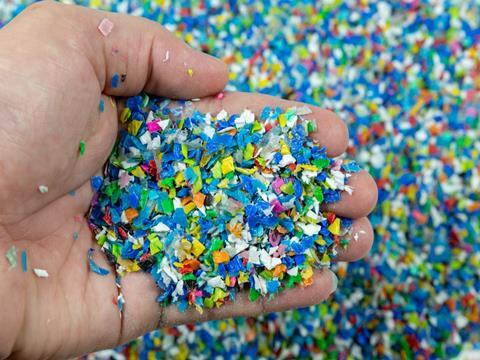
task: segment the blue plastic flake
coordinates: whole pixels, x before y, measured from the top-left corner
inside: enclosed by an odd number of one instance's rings
[[[25,250],[22,250],[21,254],[22,260],[22,269],[24,273],[27,272],[27,254]]]
[[[94,191],[94,192],[98,192],[98,191],[103,183],[103,178],[100,176],[93,176],[90,181],[91,182],[91,186]]]
[[[112,78],[111,81],[111,86],[112,88],[116,88],[118,87],[120,78],[118,74],[116,73],[115,73]]]
[[[105,276],[109,274],[109,270],[106,269],[99,266],[94,262],[93,258],[93,254],[95,250],[92,248],[90,248],[87,254],[89,266],[91,271],[102,276]]]

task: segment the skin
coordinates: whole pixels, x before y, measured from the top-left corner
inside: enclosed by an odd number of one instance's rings
[[[227,68],[222,62],[188,47],[158,24],[142,19],[49,2],[31,5],[0,32],[0,99],[2,107],[0,126],[0,254],[4,254],[13,244],[19,251],[26,250],[28,258],[28,271],[24,273],[20,264],[11,270],[5,256],[0,256],[0,358],[65,358],[115,346],[159,327],[237,316],[255,316],[263,313],[316,304],[327,298],[336,288],[336,279],[330,270],[317,271],[313,285],[288,290],[273,299],[250,303],[244,294],[222,307],[199,314],[194,309],[180,314],[175,306],[161,309],[155,301],[158,291],[149,276],[139,273],[127,275],[121,280],[126,303],[122,319],[113,300],[118,295],[112,272],[105,278],[89,271],[86,254],[90,247],[96,248],[94,259],[101,267],[109,267],[97,246],[83,216],[88,210],[92,194],[89,182],[91,176],[100,173],[116,138],[118,123],[117,97],[134,95],[143,90],[156,95],[172,98],[203,98],[194,105],[200,110],[215,113],[225,108],[230,114],[248,107],[258,114],[265,105],[289,108],[297,103],[257,94],[229,93],[221,100],[213,96],[223,89],[227,81]],[[360,235],[338,258],[344,261],[355,261],[367,255],[373,240],[372,228],[366,217],[376,204],[377,194],[375,182],[365,171],[354,175],[350,183],[356,190],[352,196],[344,194],[341,201],[324,209],[355,218],[354,231]],[[327,147],[330,157],[345,152],[348,140],[347,129],[337,116],[325,110],[311,107],[319,129],[314,135],[316,142]],[[105,38],[96,28],[105,16],[115,24],[112,33]],[[111,88],[111,78],[115,73],[128,75],[116,88]],[[35,277],[31,268],[47,269],[48,279]],[[85,156],[79,156],[79,142],[86,141]],[[39,194],[38,185],[49,186],[48,194]],[[101,98],[105,104],[105,112],[98,111]],[[163,63],[167,49],[171,58]],[[187,68],[193,69],[193,76],[189,76]],[[79,239],[72,240],[76,231]]]

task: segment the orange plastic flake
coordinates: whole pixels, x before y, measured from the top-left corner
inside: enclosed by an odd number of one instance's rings
[[[277,278],[286,271],[286,266],[284,264],[280,264],[275,266],[272,273],[273,277],[275,277]]]
[[[303,279],[303,283],[305,286],[309,286],[312,285],[313,281],[313,277],[309,277],[311,278]]]
[[[125,210],[125,215],[129,223],[133,221],[139,214],[137,210],[133,208],[129,208]]]
[[[229,222],[226,227],[229,232],[238,238],[241,238],[243,229],[242,224],[238,223],[232,226]]]
[[[213,259],[214,263],[218,264],[222,263],[227,262],[230,260],[230,256],[226,252],[222,251],[214,251],[212,255],[213,255]]]
[[[193,201],[195,205],[199,208],[202,208],[204,205],[205,200],[206,196],[206,195],[200,192],[198,192],[193,195]]]
[[[185,260],[182,264],[182,268],[180,269],[180,273],[184,274],[186,273],[190,273],[199,269],[200,267],[200,262],[196,259],[187,259],[189,260]]]

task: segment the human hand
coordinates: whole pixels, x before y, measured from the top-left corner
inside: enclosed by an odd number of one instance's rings
[[[236,301],[200,315],[193,309],[181,314],[175,307],[161,308],[155,300],[158,291],[148,275],[137,273],[127,275],[121,280],[126,303],[122,319],[113,300],[118,296],[113,271],[103,278],[89,271],[86,255],[95,242],[84,217],[93,195],[88,181],[92,175],[99,173],[111,150],[117,134],[118,115],[115,97],[134,95],[142,91],[170,98],[204,98],[194,104],[199,110],[216,113],[222,109],[235,113],[247,107],[258,114],[265,105],[291,107],[296,103],[261,95],[228,92],[223,99],[209,96],[222,90],[227,80],[227,71],[224,63],[189,48],[157,24],[141,19],[44,1],[30,7],[0,31],[0,93],[3,107],[0,132],[0,253],[4,254],[12,245],[27,252],[29,272],[23,273],[20,266],[9,271],[9,265],[2,255],[0,262],[0,319],[0,358],[8,356],[23,358],[63,358],[117,345],[158,327],[235,316],[254,316],[262,313],[315,304],[327,298],[335,289],[333,273],[328,270],[317,272],[312,286],[288,290],[270,301],[249,302],[247,296],[239,295]],[[339,255],[340,260],[349,261],[363,257],[369,250],[373,237],[371,226],[366,217],[376,203],[376,188],[368,173],[362,172],[352,176],[350,183],[357,191],[327,209],[355,219],[353,233],[360,233],[360,239]],[[346,128],[336,116],[327,111],[311,107],[319,129],[315,136],[320,144],[327,147],[330,157],[345,152],[348,137]],[[112,32],[106,37],[97,28],[104,17],[114,24]],[[47,269],[49,278],[36,278],[31,268]],[[95,259],[101,266],[108,267],[105,259],[97,252]],[[79,153],[80,141],[85,143],[85,155]],[[42,195],[37,189],[42,185],[50,189]],[[116,73],[119,86],[111,86]]]

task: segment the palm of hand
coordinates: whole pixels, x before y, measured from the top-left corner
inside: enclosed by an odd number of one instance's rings
[[[13,327],[0,329],[0,338],[10,340],[7,353],[14,351],[19,357],[64,357],[113,346],[160,326],[234,316],[251,316],[268,311],[275,311],[318,303],[332,292],[332,277],[328,271],[317,273],[314,285],[304,289],[289,290],[270,302],[251,303],[241,293],[235,302],[201,315],[192,310],[182,314],[172,307],[161,310],[155,300],[157,291],[151,279],[142,274],[129,274],[121,281],[126,304],[122,320],[115,302],[118,293],[112,268],[106,277],[90,272],[86,253],[96,243],[84,217],[93,195],[88,180],[102,169],[115,140],[118,120],[114,97],[134,95],[143,89],[161,96],[176,98],[204,97],[221,91],[226,81],[226,70],[222,64],[188,48],[171,35],[153,23],[120,15],[107,14],[116,26],[111,35],[105,38],[98,33],[97,25],[106,14],[86,9],[49,3],[33,6],[0,33],[0,52],[5,51],[0,67],[4,82],[0,87],[7,114],[0,125],[0,167],[4,175],[0,181],[0,254],[13,245],[18,249],[27,251],[28,273],[23,273],[20,266],[7,272],[7,276],[0,282],[0,296],[7,293],[0,314]],[[373,237],[369,223],[363,216],[368,215],[376,200],[375,187],[366,173],[361,173],[356,181],[363,192],[331,209],[339,214],[359,219],[354,226],[366,230],[365,240],[339,257],[343,260],[353,260],[364,256],[370,247]],[[294,103],[263,96],[236,93],[227,95],[223,101],[208,97],[195,105],[201,110],[214,112],[224,108],[232,113],[252,104],[257,114],[266,105],[290,106]],[[333,156],[345,151],[347,135],[345,128],[333,114],[315,107],[314,112],[317,122],[323,122],[324,132],[317,140],[329,149]],[[117,88],[111,87],[111,79],[114,73],[127,74],[127,80]],[[50,275],[47,279],[34,277],[31,268],[46,269]],[[99,266],[110,268],[98,251],[94,257]],[[186,74],[186,63],[195,70],[194,81]],[[86,150],[83,156],[79,153],[80,140],[85,142]],[[49,187],[48,193],[42,194],[37,190],[41,184]],[[164,51],[169,51],[172,60],[164,64]],[[0,268],[8,268],[6,261],[2,260]],[[15,43],[22,43],[22,48],[14,47]],[[99,111],[101,100],[105,110]]]

